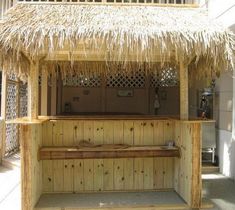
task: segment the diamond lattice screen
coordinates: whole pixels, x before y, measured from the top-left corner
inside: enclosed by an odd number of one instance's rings
[[[145,76],[144,72],[140,72],[142,73],[137,73],[133,75],[114,74],[112,74],[108,75],[107,79],[107,83],[106,86],[109,87],[113,87],[130,88],[141,88],[145,87]]]
[[[66,86],[83,87],[100,87],[101,85],[101,77],[99,76],[88,77],[82,76],[70,76],[72,77],[67,76],[63,81],[63,85]]]
[[[17,96],[18,98],[17,84],[16,82],[12,82],[8,81],[7,86],[6,106],[6,120],[10,120],[15,119],[18,115],[18,103]],[[19,149],[18,130],[18,125],[14,124],[6,124],[6,140],[5,151],[5,155],[8,155],[18,150]]]
[[[27,90],[28,92],[27,84],[24,84],[20,83],[19,88],[19,101],[20,99],[19,103],[20,105],[19,109],[20,107],[19,112],[19,117],[23,117],[27,116],[28,95],[26,94],[28,93]]]
[[[179,76],[177,70],[174,68],[171,67],[164,69],[159,72],[152,74],[151,79],[151,87],[169,87],[178,86],[179,84]]]

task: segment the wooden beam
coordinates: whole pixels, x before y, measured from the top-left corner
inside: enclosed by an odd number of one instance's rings
[[[119,158],[152,157],[179,157],[180,155],[179,149],[176,147],[169,148],[165,147],[157,146],[134,146],[122,149],[108,148],[103,147],[101,146],[102,147],[88,148],[66,147],[44,147],[39,150],[39,156],[41,160],[45,160],[68,159],[90,159],[97,158],[95,159],[112,158]]]
[[[56,74],[53,74],[51,80],[51,86],[52,84],[51,89],[51,115],[54,116],[57,114],[57,81]]]
[[[188,118],[189,111],[188,110],[188,68],[181,60],[180,65],[180,119],[183,120],[187,120]]]
[[[5,154],[6,142],[6,131],[5,127],[6,115],[6,108],[7,86],[7,76],[6,71],[3,70],[2,73],[2,87],[1,104],[1,109],[2,127],[1,125],[2,133],[2,138],[0,138],[0,156],[0,163]]]
[[[4,121],[6,118],[6,104],[7,88],[7,76],[6,71],[3,70],[2,73],[2,88],[1,103],[1,117]]]
[[[48,114],[48,74],[46,70],[44,69],[42,69],[41,87],[41,115],[43,116],[47,116]]]
[[[28,77],[28,118],[29,116],[30,120],[37,119],[38,117],[38,105],[39,99],[38,101],[39,91],[38,79],[39,77],[39,61],[31,61],[30,64],[30,73]]]

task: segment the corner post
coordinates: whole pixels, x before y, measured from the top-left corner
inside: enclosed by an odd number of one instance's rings
[[[0,163],[5,154],[6,142],[6,131],[5,127],[6,113],[6,108],[7,86],[7,74],[5,70],[3,68],[2,75],[2,87],[1,104],[1,126],[0,126],[2,134],[0,140]]]
[[[188,66],[187,66],[182,62],[184,61],[180,61],[180,119],[183,120],[188,120],[188,101]]]
[[[30,120],[37,119],[38,117],[38,106],[39,86],[38,82],[39,74],[39,62],[38,60],[36,61],[30,61],[30,72],[28,78],[28,116]]]

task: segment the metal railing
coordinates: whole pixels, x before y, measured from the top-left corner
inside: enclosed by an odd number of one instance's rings
[[[15,4],[19,2],[22,3],[37,3],[41,4],[46,3],[54,3],[61,4],[59,3],[67,4],[65,3],[80,4],[113,4],[132,5],[152,5],[171,6],[189,6],[198,5],[200,0],[0,0],[0,19],[1,19],[6,11]]]
[[[17,0],[0,0],[0,19],[3,17],[4,13],[16,3],[17,3]]]
[[[111,4],[150,4],[160,4],[164,5],[168,4],[177,5],[191,5],[198,4],[198,0],[18,0],[18,2],[38,2],[43,3],[47,2],[52,3],[82,3],[90,3]]]

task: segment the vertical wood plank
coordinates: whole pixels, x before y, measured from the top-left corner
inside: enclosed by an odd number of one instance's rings
[[[43,192],[53,192],[54,187],[53,186],[54,181],[53,180],[53,161],[51,160],[44,160],[43,159],[42,164],[43,170],[42,168],[43,174],[42,180],[43,188]]]
[[[144,167],[143,158],[135,158],[134,161],[134,189],[143,189],[144,187]],[[137,145],[144,145],[143,136],[143,129],[144,123],[141,121],[135,121],[134,124],[134,144]]]
[[[172,158],[164,158],[164,163],[163,161],[164,165],[164,187],[165,189],[169,189],[175,187],[173,186],[174,178],[173,180],[174,174],[174,159]]]
[[[73,125],[73,129],[74,129],[73,133],[74,137],[73,136],[74,140],[74,145],[79,145],[79,142],[83,140],[84,140],[84,125],[83,121],[75,121]]]
[[[164,169],[163,158],[154,158],[154,180],[153,178],[154,185],[154,189],[163,189],[164,187]]]
[[[154,145],[163,145],[165,144],[164,137],[164,125],[163,121],[161,121],[155,120],[154,123],[154,134],[153,132],[154,138]]]
[[[51,160],[43,160],[42,163],[42,167],[43,175],[42,180],[43,178],[42,184],[43,182],[43,192],[53,192],[54,188],[53,183],[54,185],[53,168],[53,161]],[[45,146],[52,146],[53,144],[53,132],[52,134],[53,127],[53,123],[49,121],[42,124],[42,145]]]
[[[175,158],[174,161],[174,188],[177,193],[179,191],[180,177],[179,178],[180,170],[180,162],[181,158]],[[177,121],[175,125],[175,145],[179,147],[180,149],[181,147],[181,139],[180,128],[181,128],[180,126],[180,122]]]
[[[63,192],[64,188],[64,160],[54,160],[53,163],[53,179],[54,183],[53,184],[55,193],[56,192]],[[52,127],[53,125],[52,130],[53,146],[62,146],[64,145],[63,138],[63,121],[54,121]]]
[[[66,146],[73,146],[74,144],[74,125],[73,121],[62,121],[62,126],[61,124],[63,131],[63,145]]]
[[[134,159],[132,158],[125,158],[124,161],[124,189],[129,190],[133,189],[134,183]],[[134,125],[133,121],[125,121],[124,124],[124,144],[133,145],[134,139]]]
[[[63,192],[64,188],[64,160],[54,160],[53,163],[53,182],[54,192]]]
[[[80,192],[84,191],[84,164],[83,160],[81,160],[77,159],[79,160],[74,160],[74,176],[73,174],[74,180],[74,191],[76,192]]]
[[[167,142],[172,141],[176,140],[175,139],[174,135],[175,131],[174,122],[170,121],[165,121],[164,124],[164,132],[163,130],[164,134],[164,144],[167,144]]]
[[[116,190],[120,190],[124,188],[124,164],[123,159],[114,159],[114,189]],[[114,144],[123,144],[123,121],[114,121]]]
[[[103,189],[103,168],[104,166],[103,159],[95,159],[94,162],[94,190],[97,191],[102,191]],[[94,124],[94,132],[95,144],[100,145],[98,144],[103,144],[104,134],[104,125],[103,121],[95,121]]]
[[[64,133],[63,135],[63,123],[64,125],[63,121],[59,120],[54,122],[53,121],[52,134],[53,142],[53,146],[64,146],[63,137]]]
[[[43,123],[42,128],[43,126],[43,137],[42,142],[43,146],[52,146],[53,144],[53,123],[50,121]]]
[[[87,191],[92,191],[94,188],[94,160],[90,159],[86,159],[85,161],[84,159],[84,190]],[[89,121],[84,121],[84,140],[88,141],[89,142],[94,143],[94,132],[93,134],[94,126],[94,121],[91,121],[87,120]]]
[[[73,192],[74,190],[74,160],[64,160],[64,192]]]
[[[114,182],[113,159],[104,159],[104,168],[103,173],[104,171],[104,177],[103,182],[104,180],[104,187],[103,185],[104,190],[113,190],[114,188]],[[104,143],[107,144],[113,144],[114,142],[114,121],[104,121]]]
[[[74,179],[74,191],[76,192],[80,192],[84,191],[84,160],[77,159],[79,160],[74,160],[74,173],[73,177]],[[73,126],[73,133],[74,145],[79,145],[79,142],[82,140],[84,140],[84,125],[83,121],[74,121]]]
[[[144,189],[153,189],[153,174],[154,176],[153,158],[143,158],[144,172]],[[153,145],[154,141],[154,122],[152,121],[144,121],[143,124],[143,137],[144,145]]]

